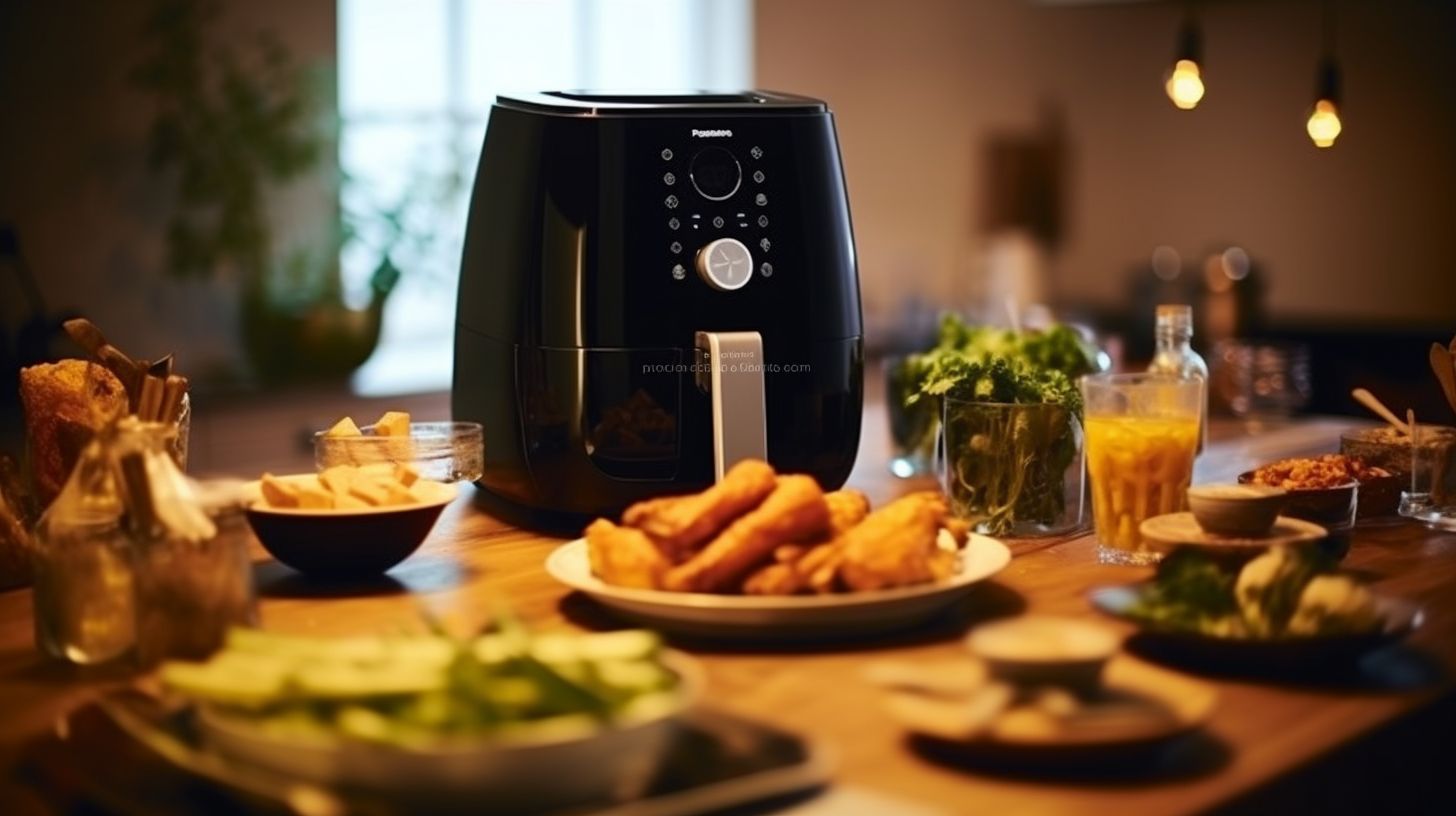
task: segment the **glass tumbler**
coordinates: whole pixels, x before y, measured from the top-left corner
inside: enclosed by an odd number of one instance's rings
[[[1145,545],[1139,530],[1142,521],[1154,516],[1184,510],[1199,439],[1199,419],[1203,398],[1204,381],[1145,374],[1094,375],[1083,379],[1087,468],[1091,486],[1099,562],[1119,564],[1152,564],[1160,557]]]
[[[1045,535],[1069,531],[1081,525],[1084,511],[1082,427],[1075,413],[1060,405],[987,403],[945,398],[942,423],[945,447],[942,471],[943,484],[954,515],[972,521],[975,531],[993,535]]]
[[[890,356],[884,360],[886,379],[885,401],[890,429],[891,451],[889,466],[892,474],[900,478],[909,478],[933,472],[938,435],[938,411],[934,400],[922,396],[914,404],[906,405],[906,399],[914,386],[909,369],[910,356]]]

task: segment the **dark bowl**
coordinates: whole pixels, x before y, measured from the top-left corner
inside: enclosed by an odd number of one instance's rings
[[[1393,516],[1397,514],[1402,492],[1409,483],[1409,479],[1395,474],[1381,477],[1374,477],[1360,481],[1359,485],[1357,509],[1357,518],[1361,519]]]
[[[353,510],[314,510],[271,508],[254,501],[245,511],[247,519],[265,550],[277,560],[308,576],[332,579],[367,577],[382,574],[414,553],[427,537],[445,507],[457,493],[455,485],[430,482],[431,500],[416,504]]]
[[[1354,523],[1357,504],[1357,496],[1361,491],[1359,482],[1353,480],[1345,484],[1329,488],[1299,489],[1287,489],[1285,502],[1281,514],[1317,523],[1334,531],[1351,528]],[[1239,483],[1254,484],[1254,471],[1246,471],[1238,477]]]

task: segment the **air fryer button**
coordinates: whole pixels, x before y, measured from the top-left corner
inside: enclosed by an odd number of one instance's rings
[[[765,179],[765,173],[761,170],[755,170],[752,177],[755,183],[763,183]]]
[[[679,204],[679,198],[675,195],[668,195],[663,203],[670,209],[676,209]]]
[[[773,273],[773,265],[768,262],[763,262],[760,267],[760,273],[762,277],[767,278],[772,277]]]
[[[668,220],[668,225],[671,230],[677,230],[680,228],[681,224],[680,220],[676,217],[673,217]]]
[[[704,246],[698,253],[695,266],[700,277],[713,288],[724,291],[731,291],[741,288],[748,283],[753,271],[753,261],[749,249],[741,242],[733,238],[719,238]]]
[[[769,221],[767,215],[760,214],[757,219],[757,223],[760,228],[767,228]]]
[[[756,160],[762,158],[763,154],[763,150],[757,146],[753,146],[750,151],[752,158]]]
[[[689,171],[690,179],[694,187],[704,198],[714,201],[724,201],[737,192],[742,180],[741,166],[735,156],[727,150],[721,147],[712,146],[700,150],[692,159]]]
[[[663,175],[663,180],[665,184],[670,186],[675,184],[677,180],[675,174],[671,172],[668,172]]]
[[[665,147],[661,152],[661,158],[666,161],[670,161],[673,157],[673,151]]]
[[[761,192],[756,194],[755,199],[755,203],[760,206],[765,206],[768,200],[766,194]]]
[[[680,254],[683,249],[683,245],[677,241],[673,241],[670,245],[670,251],[674,254]]]
[[[715,228],[719,229],[723,228],[725,222],[722,216],[715,216],[712,223]]]
[[[771,243],[769,238],[765,237],[760,240],[759,245],[761,249],[765,252],[769,251],[771,247]]]
[[[683,280],[686,276],[686,271],[684,265],[679,263],[674,265],[671,271],[672,277],[676,280]]]

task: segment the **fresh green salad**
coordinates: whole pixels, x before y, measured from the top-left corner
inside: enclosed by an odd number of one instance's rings
[[[1362,633],[1378,630],[1384,623],[1371,592],[1351,577],[1334,572],[1334,563],[1319,550],[1275,547],[1237,569],[1223,565],[1195,548],[1181,548],[1168,555],[1160,564],[1155,579],[1128,613],[1136,619],[1158,629],[1195,632],[1223,638],[1256,639]]]
[[[254,723],[282,738],[343,737],[401,746],[426,745],[452,739],[522,733],[571,733],[626,717],[651,716],[680,706],[680,677],[662,661],[661,641],[654,633],[633,630],[598,634],[528,634],[518,626],[510,625],[467,642],[434,635],[324,639],[236,629],[229,634],[225,648],[204,663],[169,662],[162,667],[161,679],[169,689]]]
[[[936,347],[907,359],[898,379],[903,393],[890,395],[903,403],[903,424],[920,430],[924,437],[911,443],[932,446],[942,430],[939,418],[944,410],[948,494],[957,513],[973,520],[981,532],[1000,534],[1055,523],[1067,506],[1063,477],[1076,458],[1082,402],[1076,379],[1099,369],[1098,350],[1071,327],[1059,324],[1044,331],[1015,331],[968,324],[954,314],[943,316]],[[976,405],[1040,406],[1035,410],[997,410]]]

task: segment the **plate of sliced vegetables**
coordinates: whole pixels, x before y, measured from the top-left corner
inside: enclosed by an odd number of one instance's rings
[[[1352,575],[1336,570],[1333,559],[1316,549],[1277,546],[1244,564],[1231,564],[1194,548],[1177,549],[1162,561],[1152,582],[1097,588],[1090,595],[1091,604],[1100,611],[1139,625],[1144,642],[1158,650],[1202,663],[1282,669],[1307,668],[1351,661],[1369,652],[1396,643],[1424,622],[1421,608],[1405,599],[1375,592]]]
[[[671,740],[675,719],[693,703],[701,685],[698,668],[688,657],[663,649],[656,635],[638,630],[589,634],[528,634],[512,628],[463,641],[435,635],[323,639],[239,629],[230,633],[226,647],[205,663],[168,663],[159,671],[163,687],[196,703],[198,724],[207,743],[228,758],[331,788],[406,794],[426,791],[441,798],[487,795],[496,804],[527,803],[538,808],[598,800],[645,785]]]

